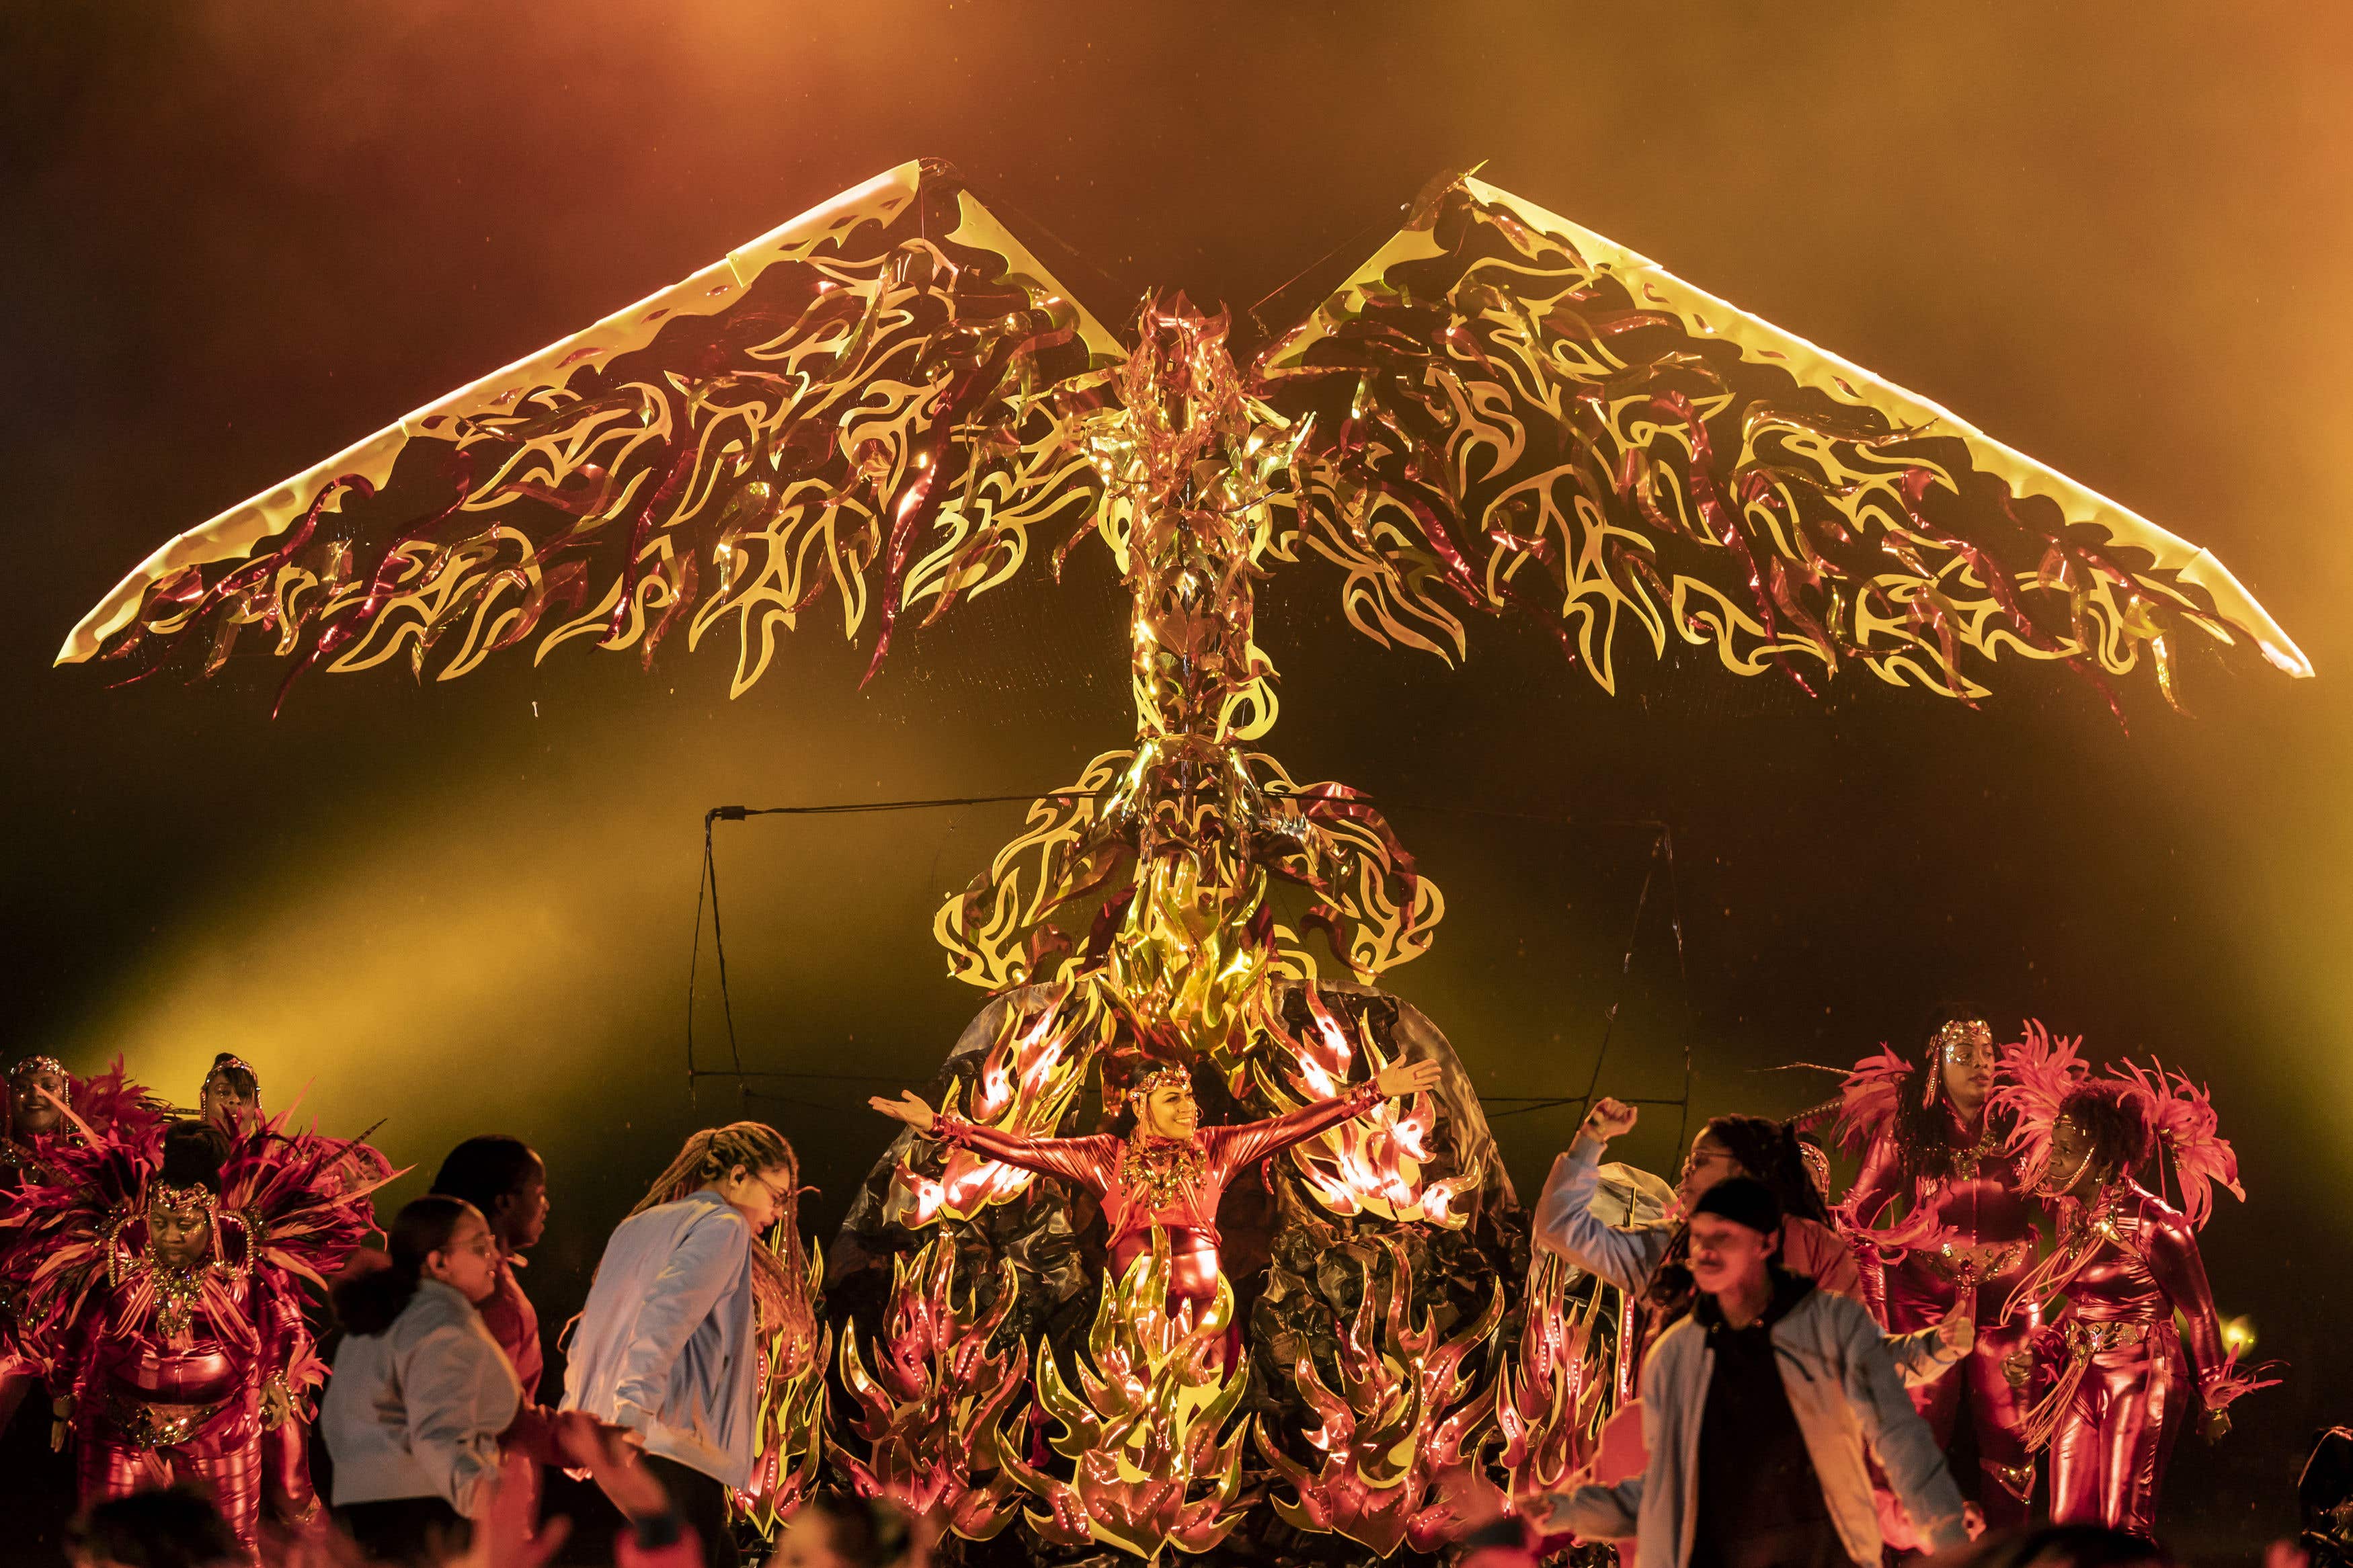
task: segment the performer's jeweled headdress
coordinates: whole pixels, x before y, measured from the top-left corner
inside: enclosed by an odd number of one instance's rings
[[[242,1072],[252,1083],[254,1096],[258,1101],[260,1091],[260,1081],[259,1074],[248,1063],[232,1054],[222,1053],[207,1071],[200,1087],[200,1094],[210,1088],[216,1079],[229,1072]]]
[[[12,1083],[34,1073],[46,1072],[69,1079],[70,1076],[61,1062],[56,1058],[46,1055],[33,1055],[20,1060],[9,1070],[8,1080]]]
[[[1189,1094],[1193,1091],[1193,1080],[1190,1072],[1181,1065],[1168,1064],[1158,1068],[1135,1079],[1127,1089],[1124,1099],[1130,1106],[1139,1105],[1156,1090],[1164,1088],[1180,1089]]]
[[[1989,1023],[1980,1018],[1956,1018],[1944,1023],[1931,1039],[1938,1057],[1946,1060],[1963,1059],[1964,1051],[1973,1055],[1978,1049],[1992,1049],[1994,1041]]]

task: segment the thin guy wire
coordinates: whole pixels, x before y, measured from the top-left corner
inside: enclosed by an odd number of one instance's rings
[[[708,878],[715,955],[732,1060],[739,1081],[739,1094],[749,1094],[742,1081],[743,1070],[738,1039],[732,1014],[732,998],[724,953],[719,889],[717,884],[715,856],[712,847],[712,827],[716,813],[706,816],[706,843],[705,864]]]
[[[1106,793],[1066,790],[1010,795],[765,807],[726,806],[710,808],[705,815],[704,877],[698,886],[698,907],[690,966],[688,1042],[690,1095],[700,1077],[735,1077],[741,1095],[753,1095],[745,1080],[754,1076],[865,1081],[896,1081],[881,1076],[745,1071],[741,1065],[740,1046],[734,1029],[720,916],[712,832],[717,820],[739,821],[760,816],[843,815],[1062,799],[1099,799]],[[1388,808],[1599,827],[1641,827],[1656,835],[1622,960],[1619,993],[1612,1000],[1588,1087],[1582,1096],[1532,1100],[1487,1120],[1591,1101],[1608,1050],[1661,853],[1669,863],[1671,892],[1674,888],[1671,830],[1665,823],[1651,819],[1577,819],[1567,816],[1428,803],[1380,801],[1377,796],[1358,795],[1351,798]],[[702,896],[707,883],[722,998],[734,1067],[733,1072],[696,1068],[692,1045],[694,979],[699,955]],[[1680,1104],[1688,1124],[1692,1049],[1685,1031],[1683,1094],[1680,1100],[1637,1099],[1630,1104]],[[1686,981],[1678,898],[1672,918],[1680,975]],[[1284,799],[1334,798],[1302,791]]]

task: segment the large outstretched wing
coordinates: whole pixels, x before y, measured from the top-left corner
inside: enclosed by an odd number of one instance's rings
[[[1366,635],[1458,658],[1466,649],[1462,611],[1523,607],[1541,616],[1605,689],[1614,689],[1619,637],[1628,623],[1662,655],[1671,636],[1705,647],[1744,675],[1778,668],[1803,684],[1856,662],[1888,682],[1974,700],[2001,653],[2069,662],[2102,684],[2149,659],[2169,700],[2181,642],[2192,631],[2223,645],[2251,644],[2293,676],[2311,673],[2296,646],[2212,555],[1983,434],[1945,410],[1680,280],[1638,254],[1467,175],[1428,194],[1401,231],[1256,363],[1257,390],[1287,415],[1315,414],[1318,428],[1289,552],[1308,549],[1343,566],[1348,616]]]
[[[1073,419],[1103,401],[1120,346],[941,163],[908,163],[812,209],[676,285],[436,402],[164,546],[107,595],[66,640],[58,662],[119,658],[139,674],[174,667],[208,675],[237,650],[262,647],[302,669],[358,670],[403,658],[414,673],[451,679],[499,650],[532,641],[535,658],[576,637],[644,655],[682,629],[690,647],[723,626],[737,638],[736,694],[768,668],[777,633],[831,593],[850,637],[873,609],[878,665],[901,611],[931,600],[932,613],[1001,582],[1024,562],[1032,526],[1092,513],[1095,472],[1067,436]]]

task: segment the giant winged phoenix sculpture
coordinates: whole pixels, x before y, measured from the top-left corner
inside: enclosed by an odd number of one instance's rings
[[[1175,297],[1145,299],[1124,344],[939,163],[917,162],[849,190],[656,295],[451,394],[160,548],[75,626],[58,657],[144,676],[273,658],[295,678],[394,665],[448,681],[511,649],[731,647],[736,695],[771,669],[780,635],[816,616],[872,639],[871,678],[904,628],[1100,541],[1131,593],[1134,743],[1093,760],[935,921],[954,973],[992,994],[942,1070],[939,1099],[968,1125],[1022,1139],[1070,1131],[1094,1080],[1108,1112],[1138,1078],[1179,1063],[1229,1117],[1300,1113],[1409,1057],[1443,1065],[1437,1087],[1307,1136],[1219,1216],[1261,1269],[1178,1310],[1163,1247],[1098,1283],[1069,1190],[965,1142],[898,1139],[855,1202],[827,1279],[840,1341],[828,1418],[826,1356],[778,1352],[760,1518],[773,1520],[827,1453],[858,1483],[934,1513],[978,1558],[1215,1551],[1250,1515],[1253,1559],[1336,1562],[1440,1551],[1466,1509],[1559,1479],[1604,1415],[1610,1316],[1548,1266],[1521,1284],[1514,1203],[1470,1086],[1431,1021],[1373,983],[1427,947],[1444,904],[1369,799],[1339,784],[1298,784],[1254,744],[1275,721],[1271,664],[1253,638],[1254,584],[1279,565],[1336,567],[1347,620],[1372,640],[1461,660],[1474,615],[1530,616],[1606,691],[1634,649],[1709,648],[1728,670],[1818,687],[1845,672],[1972,702],[2009,661],[2065,665],[2106,695],[2144,668],[2177,703],[2193,646],[2310,674],[2295,643],[2214,557],[1915,395],[1682,281],[1636,253],[1469,175],[1433,181],[1397,233],[1299,323],[1238,364],[1225,321]],[[1302,890],[1296,924],[1275,918],[1274,880]]]

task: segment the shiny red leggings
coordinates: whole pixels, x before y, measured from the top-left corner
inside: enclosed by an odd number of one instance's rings
[[[250,1558],[256,1550],[260,1489],[260,1442],[256,1438],[216,1456],[192,1453],[181,1447],[146,1449],[100,1437],[85,1437],[78,1452],[81,1506],[178,1482],[190,1484],[209,1496]]]
[[[2094,1353],[2051,1442],[2052,1518],[2054,1523],[2095,1523],[2145,1536],[2153,1536],[2157,1504],[2168,1458],[2189,1405],[2189,1384],[2182,1355],[2168,1342],[2175,1338],[2170,1321],[2158,1325],[2154,1340]]]
[[[2021,1434],[2028,1400],[2010,1382],[2002,1363],[2023,1344],[2028,1331],[2015,1324],[1978,1329],[1974,1350],[1941,1377],[1909,1390],[1915,1407],[1928,1425],[1939,1447],[1949,1449],[1961,1411],[1967,1408],[1974,1432],[1983,1483],[1978,1495],[1989,1530],[2015,1529],[2025,1524],[2034,1476],[2032,1463]]]

